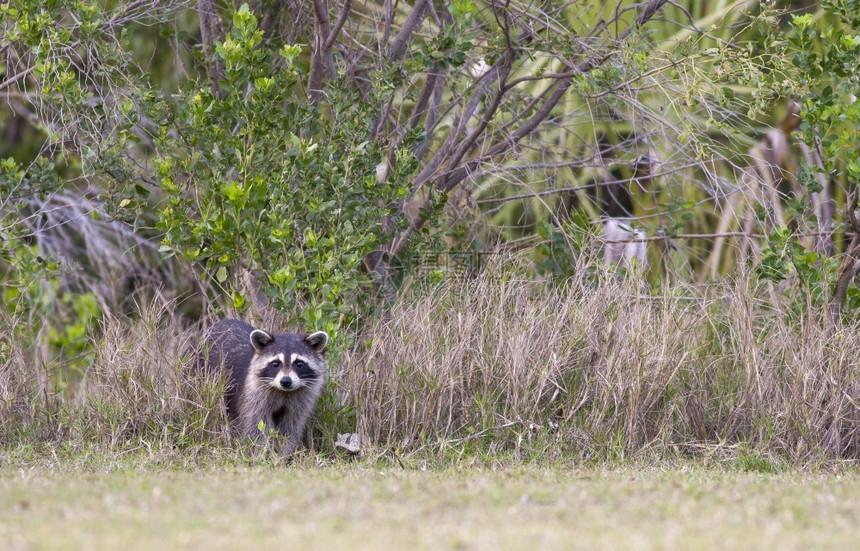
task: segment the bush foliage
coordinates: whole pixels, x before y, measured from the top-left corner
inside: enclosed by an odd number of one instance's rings
[[[206,268],[206,275],[230,293],[233,307],[241,311],[248,306],[249,295],[261,287],[272,307],[286,316],[286,322],[324,330],[337,340],[339,327],[354,320],[374,282],[361,263],[398,227],[397,203],[402,197],[416,165],[406,142],[388,155],[383,143],[369,139],[387,92],[381,80],[368,100],[361,101],[356,93],[334,81],[327,89],[324,104],[310,104],[298,89],[306,76],[297,61],[302,48],[285,44],[276,55],[262,46],[256,18],[245,5],[235,14],[230,35],[216,49],[225,71],[215,87],[195,86],[182,93],[174,126],[178,132],[165,136],[158,148],[164,153],[155,160],[160,189],[164,196],[158,227],[164,234],[161,251],[168,255],[177,254]],[[392,163],[385,178],[377,178],[377,166]],[[257,285],[246,285],[241,276],[250,275]]]

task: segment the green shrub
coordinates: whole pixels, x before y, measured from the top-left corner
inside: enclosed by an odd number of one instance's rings
[[[276,55],[260,46],[262,35],[254,15],[244,6],[234,15],[232,31],[216,51],[224,66],[223,78],[213,90],[199,85],[183,92],[175,123],[178,133],[163,136],[157,168],[164,199],[159,226],[165,233],[161,250],[168,255],[178,255],[200,266],[227,292],[235,309],[246,309],[257,290],[265,293],[267,303],[285,315],[287,321],[327,331],[337,343],[338,328],[350,322],[360,310],[374,282],[362,267],[363,258],[383,244],[387,234],[397,228],[396,202],[403,197],[416,162],[406,148],[397,149],[390,157],[391,167],[386,178],[377,178],[377,166],[387,158],[382,144],[369,138],[387,90],[381,80],[366,99],[336,81],[327,89],[324,104],[314,105],[302,93],[301,47],[286,44]]]

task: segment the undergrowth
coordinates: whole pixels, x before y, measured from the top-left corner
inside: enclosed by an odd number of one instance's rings
[[[744,277],[709,285],[673,284],[659,297],[643,292],[637,278],[608,275],[596,281],[582,276],[559,284],[518,275],[516,271],[498,266],[474,278],[451,282],[394,305],[384,318],[366,330],[345,362],[344,396],[356,409],[358,430],[373,442],[400,449],[514,451],[525,457],[622,460],[634,457],[708,457],[756,464],[801,463],[858,457],[858,400],[860,396],[860,333],[856,322],[833,326],[826,310],[809,306],[802,317],[770,284]]]
[[[708,285],[672,284],[658,296],[645,290],[637,279],[589,269],[564,282],[534,279],[517,259],[506,257],[476,275],[404,293],[379,316],[354,333],[354,346],[340,353],[307,443],[294,461],[328,462],[353,457],[333,446],[337,432],[357,432],[364,440],[363,457],[407,467],[457,463],[466,465],[529,462],[617,463],[628,461],[696,461],[761,472],[860,457],[858,401],[860,397],[860,328],[856,321],[833,325],[826,311],[810,305],[802,314],[768,283],[742,277]],[[13,336],[16,318],[4,318],[0,380],[0,456],[11,462],[39,461],[40,457],[83,463],[128,455],[153,463],[284,463],[283,458],[262,456],[230,433],[222,405],[223,380],[201,380],[187,365],[199,329],[182,324],[169,303],[155,303],[131,316],[107,316],[92,339],[93,354],[86,369],[71,378],[61,363],[47,362]]]

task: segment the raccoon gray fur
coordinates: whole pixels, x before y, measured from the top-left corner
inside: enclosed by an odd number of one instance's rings
[[[207,339],[208,345],[201,348],[197,360],[198,367],[208,372],[218,370],[226,376],[227,388],[225,398],[228,416],[239,435],[266,438],[272,429],[288,437],[283,452],[288,456],[300,445],[306,424],[322,391],[326,369],[324,351],[328,342],[328,334],[320,331],[308,335],[291,333],[273,334],[257,329],[239,320],[229,319],[217,322],[210,328]],[[263,434],[258,428],[261,420],[265,426]]]

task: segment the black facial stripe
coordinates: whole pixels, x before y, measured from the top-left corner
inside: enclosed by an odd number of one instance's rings
[[[298,376],[302,379],[315,379],[317,375],[316,371],[310,367],[308,363],[302,360],[298,359],[293,362],[293,368]]]
[[[259,378],[270,379],[276,377],[283,367],[283,362],[278,358],[276,357],[269,360],[265,365],[259,372]]]

